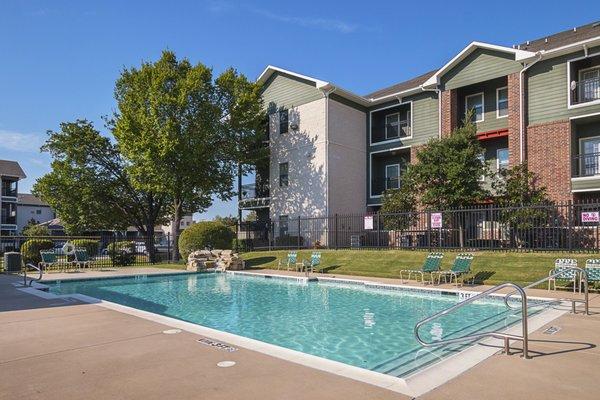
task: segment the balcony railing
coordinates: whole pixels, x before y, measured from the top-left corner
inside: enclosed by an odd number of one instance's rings
[[[573,161],[574,171],[573,177],[587,177],[591,176],[600,175],[600,153],[590,153],[586,154],[583,154],[573,157]]]
[[[572,104],[579,104],[593,101],[600,100],[600,77],[598,77],[579,81],[575,83],[575,87],[572,93]]]
[[[401,178],[380,178],[378,179],[373,179],[372,184],[372,195],[381,195],[385,190],[398,189],[401,183]]]
[[[246,184],[241,186],[241,200],[239,203],[239,208],[250,208],[269,207],[269,189],[267,185]]]
[[[386,139],[393,139],[411,136],[411,131],[410,120],[402,120],[396,125],[388,125],[387,130]],[[398,134],[393,134],[392,131],[397,125],[398,130]]]

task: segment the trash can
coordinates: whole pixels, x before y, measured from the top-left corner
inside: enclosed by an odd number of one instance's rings
[[[3,262],[5,272],[20,272],[22,267],[22,257],[21,253],[17,252],[5,252]]]

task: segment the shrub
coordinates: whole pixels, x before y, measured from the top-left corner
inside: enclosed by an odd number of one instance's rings
[[[23,263],[31,263],[36,265],[41,262],[41,258],[40,251],[48,250],[52,250],[54,247],[52,240],[46,239],[29,239],[22,244],[21,249],[21,253],[23,257]]]
[[[100,243],[98,240],[88,239],[75,239],[70,241],[76,248],[81,248],[85,249],[90,257],[92,257],[98,255],[98,252]]]
[[[126,266],[131,265],[134,263],[136,255],[135,252],[135,242],[131,241],[121,241],[117,242],[111,243],[107,246],[108,255],[116,266]]]
[[[304,243],[304,238],[301,236],[299,237],[295,235],[282,235],[275,238],[275,245],[279,247],[294,247],[298,246],[303,247]]]
[[[23,228],[22,233],[25,236],[32,237],[47,236],[51,236],[51,233],[48,227],[46,226],[39,225],[35,224],[29,224]]]
[[[190,226],[184,230],[180,236],[178,245],[181,256],[186,259],[191,252],[203,249],[208,246],[217,249],[230,249],[231,247],[234,234],[229,227],[220,222],[212,221],[202,221]]]
[[[252,239],[236,239],[234,238],[232,242],[232,249],[237,252],[245,252],[252,251],[253,247],[253,243]]]

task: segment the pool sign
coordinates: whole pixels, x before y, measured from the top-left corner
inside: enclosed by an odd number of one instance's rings
[[[371,215],[369,215],[364,217],[364,229],[367,230],[372,230],[373,228],[373,216]]]
[[[442,220],[442,213],[438,213],[432,213],[430,218],[431,222],[431,228],[442,228],[443,223]]]
[[[581,212],[581,219],[582,223],[599,223],[600,221],[600,212],[596,211],[593,211],[589,212]]]

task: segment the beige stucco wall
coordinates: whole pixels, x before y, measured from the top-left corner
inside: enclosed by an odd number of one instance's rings
[[[290,129],[287,133],[279,134],[278,114],[270,114],[270,193],[271,199],[270,216],[272,220],[276,221],[280,215],[288,215],[290,219],[299,215],[313,215],[318,216],[325,215],[326,209],[326,158],[325,99],[319,99],[294,108],[299,118],[299,128],[296,132]],[[279,164],[283,162],[289,162],[289,186],[279,187]]]
[[[365,213],[366,185],[366,113],[336,101],[330,99],[329,104],[329,185],[330,192],[329,203],[329,215],[338,214]]]

